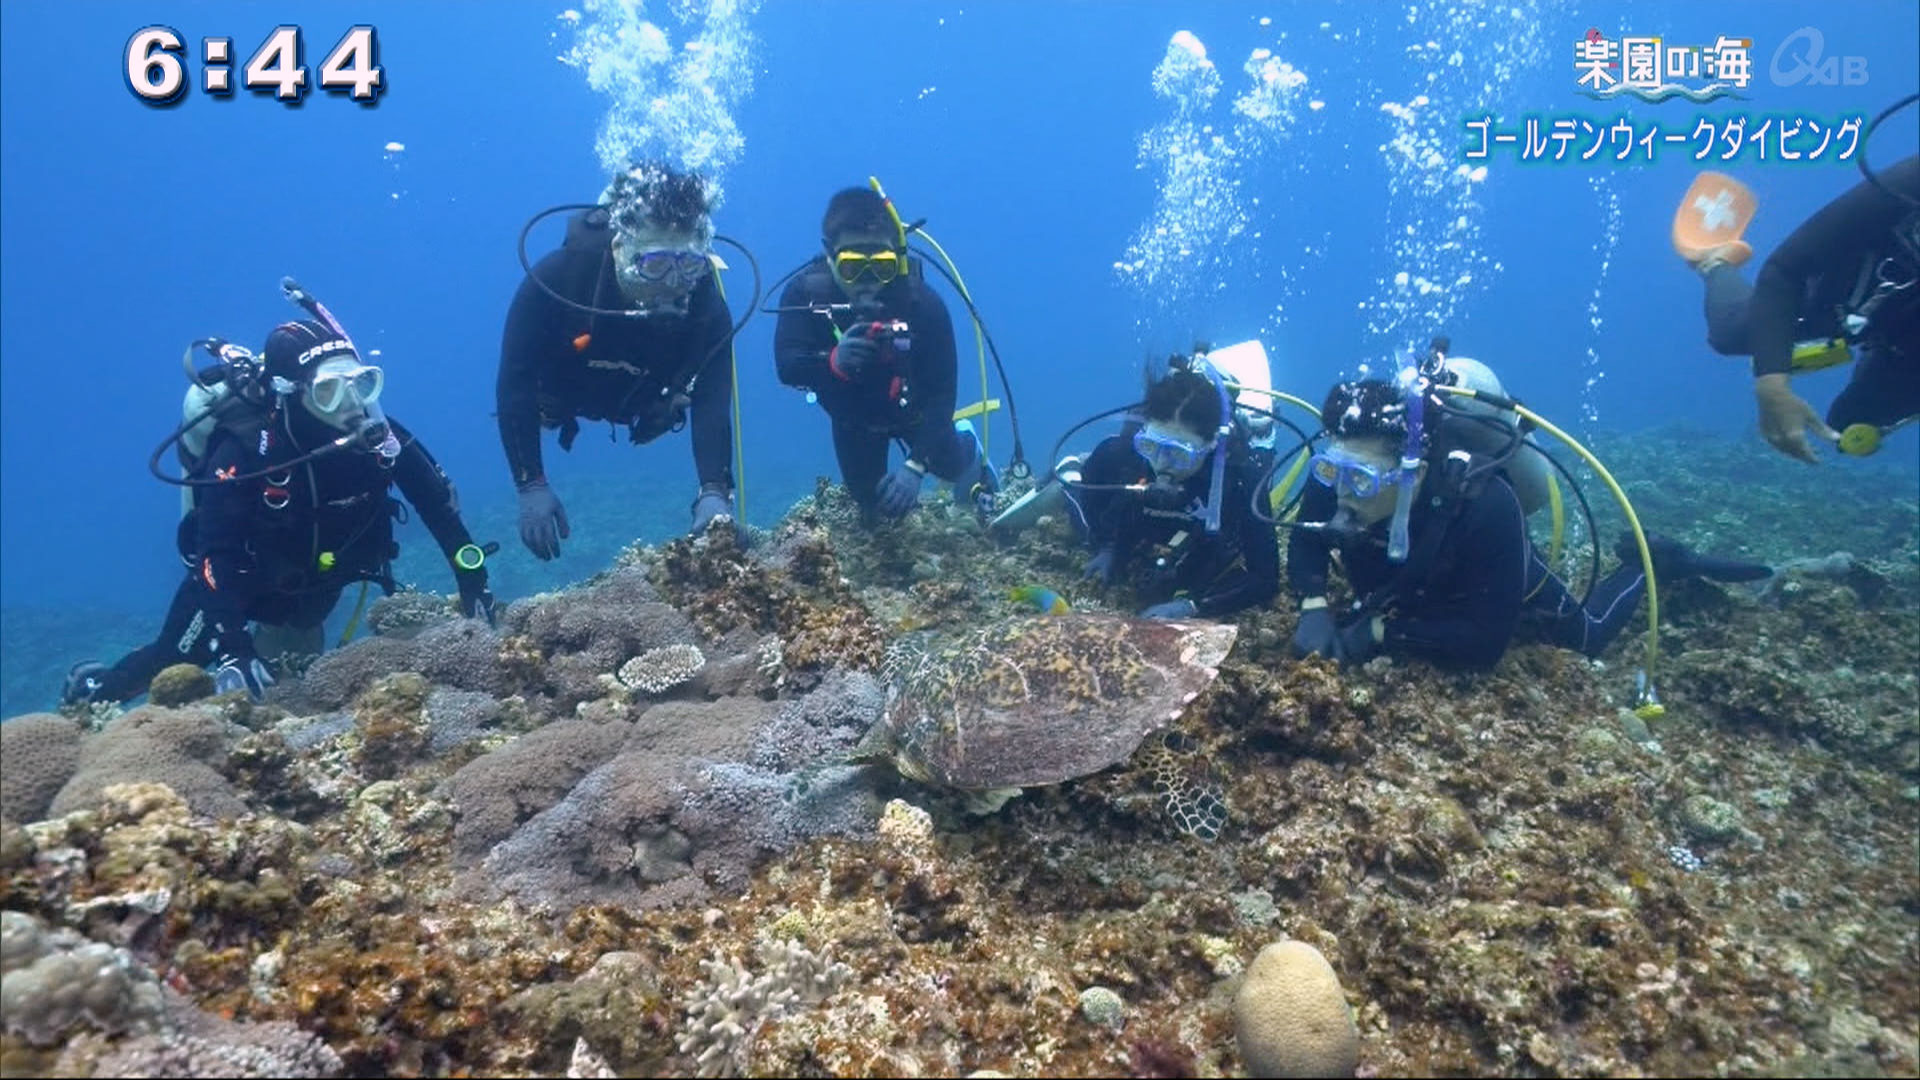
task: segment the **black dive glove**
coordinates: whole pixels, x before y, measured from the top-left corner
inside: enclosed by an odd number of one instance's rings
[[[519,527],[523,544],[540,560],[552,560],[560,554],[560,540],[570,538],[570,530],[563,506],[544,479],[535,479],[519,485]]]
[[[1117,578],[1119,570],[1115,549],[1110,546],[1100,548],[1084,565],[1082,575],[1084,579],[1094,580],[1105,586],[1111,586]]]
[[[496,602],[488,587],[488,577],[484,570],[473,571],[457,570],[456,577],[459,593],[459,604],[462,615],[468,618],[483,618],[490,628],[496,625],[495,610]]]
[[[1336,657],[1338,630],[1332,612],[1324,606],[1302,612],[1291,644],[1295,657],[1303,658],[1316,654],[1327,657]]]
[[[1338,644],[1338,657],[1342,664],[1355,666],[1364,664],[1380,652],[1382,636],[1376,637],[1375,626],[1376,615],[1366,614],[1356,619],[1340,630]]]
[[[864,381],[880,364],[880,344],[871,337],[869,324],[862,323],[847,331],[829,355],[829,367],[833,374],[843,381],[855,383]]]

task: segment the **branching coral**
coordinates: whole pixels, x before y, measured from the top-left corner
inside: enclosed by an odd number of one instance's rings
[[[749,1056],[753,1037],[765,1024],[825,1000],[847,983],[852,974],[850,968],[789,939],[762,940],[756,950],[759,972],[751,975],[743,965],[718,955],[701,964],[708,981],[693,994],[686,1007],[686,1023],[677,1045],[681,1053],[691,1056],[700,1077],[742,1076],[750,1066]]]

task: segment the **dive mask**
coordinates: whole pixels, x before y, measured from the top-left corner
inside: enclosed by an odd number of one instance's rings
[[[712,272],[712,264],[707,252],[683,247],[634,249],[617,236],[612,248],[615,274],[622,293],[641,314],[686,314],[693,291]]]
[[[383,370],[379,366],[362,365],[350,367],[323,368],[313,376],[310,386],[310,399],[315,410],[322,414],[334,414],[347,407],[364,410],[378,399],[384,384]]]
[[[1357,499],[1371,498],[1387,486],[1402,483],[1407,479],[1407,471],[1399,466],[1383,470],[1369,463],[1333,449],[1314,454],[1310,461],[1310,472],[1315,480],[1341,494]]]
[[[1133,448],[1157,474],[1168,474],[1180,477],[1190,476],[1200,468],[1213,448],[1211,443],[1199,445],[1150,428],[1144,427],[1133,435]]]
[[[871,253],[845,249],[833,253],[832,262],[834,272],[839,281],[850,286],[858,282],[864,277],[870,277],[876,284],[885,285],[891,283],[905,271],[906,259],[902,254],[891,249]]]

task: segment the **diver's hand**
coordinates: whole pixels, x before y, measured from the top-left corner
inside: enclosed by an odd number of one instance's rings
[[[1754,390],[1758,408],[1760,429],[1766,440],[1779,451],[1808,463],[1818,463],[1807,439],[1805,430],[1809,428],[1828,442],[1837,442],[1839,435],[1824,423],[1809,404],[1791,390],[1787,374],[1770,374],[1756,377]]]
[[[223,694],[244,689],[253,701],[263,701],[266,686],[272,686],[275,681],[264,663],[256,657],[249,655],[226,654],[220,658],[214,681],[216,694]]]
[[[1338,647],[1338,629],[1331,611],[1323,606],[1303,611],[1291,643],[1294,656],[1301,658],[1317,654],[1326,657],[1336,657]]]
[[[523,544],[537,557],[543,560],[552,560],[560,554],[559,540],[570,537],[570,530],[563,506],[543,479],[534,479],[519,486],[519,526]]]
[[[899,518],[917,506],[925,476],[925,468],[911,459],[907,459],[882,479],[877,489],[879,512],[888,517]]]
[[[714,485],[706,485],[701,488],[700,493],[692,508],[692,535],[698,536],[704,534],[710,525],[717,520],[723,520],[730,523],[734,522],[734,516],[731,492]]]
[[[1140,612],[1140,617],[1155,619],[1183,619],[1191,617],[1197,613],[1197,606],[1190,598],[1181,598],[1149,606]]]
[[[1118,575],[1116,551],[1111,547],[1103,547],[1084,564],[1082,575],[1083,579],[1096,580],[1102,585],[1111,586]]]
[[[1378,653],[1384,638],[1384,621],[1379,615],[1365,615],[1356,619],[1339,631],[1337,644],[1338,658],[1343,665],[1359,665],[1365,663]]]
[[[456,571],[459,591],[459,605],[463,616],[469,618],[483,618],[489,627],[496,626],[495,599],[489,590],[485,571]]]
[[[847,382],[861,382],[879,367],[880,359],[879,345],[871,335],[870,324],[862,323],[850,329],[829,354],[829,368],[836,377]]]

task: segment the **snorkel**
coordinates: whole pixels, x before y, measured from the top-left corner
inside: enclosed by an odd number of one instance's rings
[[[1391,562],[1402,563],[1407,559],[1410,549],[1409,520],[1421,459],[1425,396],[1428,380],[1425,374],[1411,363],[1402,368],[1398,379],[1405,393],[1406,435],[1401,454],[1395,505],[1390,527],[1387,555]]]
[[[1209,493],[1201,518],[1207,534],[1214,534],[1219,531],[1225,484],[1225,475],[1228,453],[1228,439],[1233,429],[1233,403],[1221,375],[1203,355],[1194,356],[1190,369],[1196,367],[1209,378],[1219,396],[1221,419],[1216,433]]]

